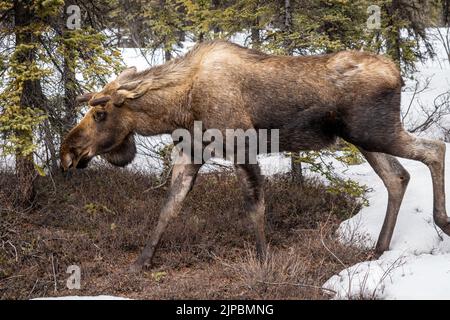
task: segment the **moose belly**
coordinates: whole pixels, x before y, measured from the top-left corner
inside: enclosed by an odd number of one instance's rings
[[[291,151],[293,152],[303,150],[319,150],[333,144],[339,134],[341,126],[341,121],[338,112],[333,108],[320,108],[312,108],[297,112],[281,119],[272,119],[271,124],[265,128],[278,129],[279,141],[279,151]]]

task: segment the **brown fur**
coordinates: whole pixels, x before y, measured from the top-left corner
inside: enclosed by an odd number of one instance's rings
[[[194,120],[201,120],[205,129],[279,129],[281,151],[318,150],[332,144],[338,136],[360,147],[388,188],[390,197],[386,220],[376,249],[381,252],[388,248],[406,184],[395,182],[397,171],[405,179],[401,165],[377,156],[374,152],[421,160],[429,166],[433,176],[436,222],[444,231],[450,233],[450,229],[445,211],[445,201],[443,191],[443,155],[446,149],[441,143],[412,137],[405,132],[400,121],[400,95],[403,82],[398,69],[393,62],[384,57],[364,52],[346,51],[327,55],[303,57],[272,56],[222,41],[215,41],[198,45],[183,57],[141,72],[133,68],[127,69],[100,92],[87,97],[93,106],[80,123],[68,135],[61,147],[61,162],[64,169],[80,164],[84,165],[94,156],[100,154],[116,165],[125,165],[131,161],[135,152],[132,134],[149,135],[169,133],[178,128],[193,129]],[[159,228],[135,266],[136,270],[150,262],[168,220],[179,212],[182,202],[194,180],[199,167],[188,165],[176,168],[171,195],[161,214]],[[260,194],[259,171],[250,166],[242,166],[251,219],[256,227],[259,253],[264,254],[264,197]]]

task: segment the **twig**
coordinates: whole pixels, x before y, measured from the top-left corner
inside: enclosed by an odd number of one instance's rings
[[[6,241],[6,243],[13,247],[13,248],[15,252],[15,261],[18,262],[18,255],[16,247],[12,244],[10,240]]]
[[[7,277],[9,278],[0,279],[0,283],[16,278],[24,277],[24,275],[14,275],[16,276]]]
[[[320,230],[320,236],[321,242],[323,246],[326,250],[328,252],[346,269],[348,268],[340,258],[330,250],[326,244],[325,244],[323,235],[322,230],[323,232],[324,227],[321,227]],[[325,226],[327,225],[332,213],[334,208],[331,209],[330,212],[324,225]]]
[[[36,279],[36,280],[31,290],[28,295],[30,298],[31,296],[31,295],[33,292],[39,280],[40,279]]]
[[[349,281],[349,286],[348,295],[351,291],[351,275],[346,264],[333,252],[328,247],[325,243],[322,230],[323,232],[324,227],[321,227],[320,230],[320,239],[323,246],[326,250],[328,252],[343,266],[346,271],[348,275]],[[327,225],[332,213],[334,210],[334,205],[330,211],[330,212],[324,225],[325,226]]]
[[[173,166],[171,166],[170,169],[167,174],[163,182],[158,185],[151,187],[143,191],[143,193],[146,193],[152,190],[158,189],[159,188],[165,185],[168,181],[170,177],[171,171],[172,173]]]
[[[404,257],[401,255],[400,255],[384,272],[382,276],[374,289],[372,295],[373,300],[376,296],[376,291],[377,291],[379,286],[382,285],[384,281],[390,274],[395,268],[397,268],[402,264],[403,264],[401,259]],[[395,264],[399,263],[398,264],[398,265]]]
[[[439,237],[440,241],[444,241],[444,239],[440,230],[440,228],[439,230],[434,222],[433,220],[433,226],[436,232],[438,237]]]
[[[54,281],[54,291],[57,292],[57,282],[55,268],[53,254],[52,252],[51,257],[52,266]]]
[[[402,122],[403,124],[406,118],[409,113],[415,98],[417,94],[419,83],[419,81],[416,81],[415,87],[412,98],[411,98],[406,112],[403,114],[402,118]]]

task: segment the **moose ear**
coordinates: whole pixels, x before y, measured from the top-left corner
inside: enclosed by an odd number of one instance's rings
[[[118,90],[117,92],[112,95],[112,101],[114,105],[114,106],[118,107],[122,106],[125,101],[125,99],[136,99],[140,97],[145,94],[146,90],[138,91]]]
[[[122,94],[118,92],[116,92],[112,94],[112,102],[115,107],[120,107],[122,106],[124,102],[126,97]]]
[[[122,71],[116,79],[117,82],[121,82],[119,81],[123,80],[136,73],[137,71],[136,67],[133,66],[133,67],[128,68]]]
[[[133,81],[126,83],[120,84],[120,86],[116,89],[118,90],[122,90],[131,91],[135,89],[139,85],[144,81],[142,80],[135,80],[137,81]]]
[[[77,96],[76,101],[79,103],[84,103],[89,101],[93,97],[94,93],[87,93],[80,96]]]
[[[144,95],[148,91],[152,84],[152,81],[136,80],[138,81],[134,81],[127,83],[125,83],[119,86],[114,94],[112,96],[114,106],[120,107],[124,103],[125,99],[136,99]]]

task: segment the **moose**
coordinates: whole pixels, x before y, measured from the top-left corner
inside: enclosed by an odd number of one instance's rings
[[[434,205],[433,212],[434,221],[446,234],[450,236],[450,221],[446,213],[445,200],[444,167],[445,143],[413,136],[403,128],[400,118],[401,89],[404,84],[396,64],[384,56],[358,51],[348,51],[312,56],[282,56],[270,55],[225,41],[212,41],[198,44],[184,56],[140,72],[133,67],[126,69],[99,92],[85,94],[77,98],[80,103],[88,102],[90,108],[83,118],[66,136],[61,146],[60,156],[62,169],[84,168],[94,156],[99,155],[115,166],[124,166],[130,163],[136,155],[135,134],[146,136],[170,133],[179,128],[192,130],[194,121],[202,121],[204,127],[224,130],[228,128],[253,129],[279,129],[279,151],[319,150],[331,145],[339,138],[356,146],[384,183],[389,195],[385,219],[375,248],[377,255],[389,249],[399,209],[410,177],[396,157],[418,160],[428,166],[432,177]],[[161,238],[170,221],[179,214],[184,200],[193,186],[202,163],[187,162],[174,164],[167,200],[161,210],[157,225],[143,251],[131,267],[132,272],[150,265]],[[265,213],[263,182],[258,164],[234,164],[243,189],[249,221],[256,234],[256,250],[259,257],[266,256]],[[189,158],[188,153],[180,156]]]

